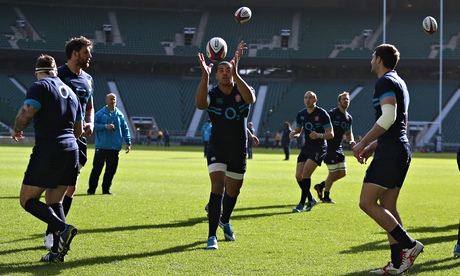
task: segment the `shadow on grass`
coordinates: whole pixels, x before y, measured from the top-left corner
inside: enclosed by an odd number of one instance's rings
[[[55,264],[39,263],[38,260],[41,256],[37,256],[37,261],[18,262],[7,264],[0,264],[0,275],[19,273],[25,273],[33,275],[43,275],[45,267],[48,275],[58,274],[69,268],[87,267],[89,265],[93,264],[108,263],[148,257],[168,254],[173,253],[177,253],[189,250],[199,250],[195,247],[203,245],[203,241],[201,240],[187,245],[183,245],[157,251],[124,255],[117,255],[79,260]],[[203,211],[203,217],[191,218],[186,220],[169,223],[159,224],[123,226],[110,228],[96,229],[79,229],[79,233],[84,235],[92,233],[126,231],[133,231],[145,229],[174,228],[192,227],[200,223],[208,222],[206,215]],[[273,212],[258,214],[236,215],[231,217],[234,220],[240,220],[250,218],[273,216],[292,213],[285,210],[288,205],[276,205],[274,206],[268,206],[250,207],[238,209],[238,211],[259,210],[263,210],[274,209]],[[1,251],[0,252],[1,255],[15,253],[23,251],[36,250],[44,251],[42,246],[33,247]],[[36,239],[44,236],[40,233],[20,240],[29,239]],[[9,241],[8,243],[20,241]]]
[[[44,270],[46,267],[46,275],[56,275],[69,268],[87,267],[88,265],[99,264],[105,264],[115,262],[148,257],[176,253],[180,253],[185,251],[194,249],[196,246],[204,244],[200,241],[186,245],[183,245],[157,251],[134,254],[106,256],[102,257],[83,259],[75,261],[54,264],[31,262],[26,262],[10,264],[0,264],[0,275],[3,275],[16,273],[34,275],[44,275]]]
[[[186,220],[160,224],[135,225],[114,227],[110,228],[90,229],[79,228],[79,235],[83,234],[96,233],[114,232],[135,231],[145,229],[179,228],[188,227],[192,227],[198,224],[207,222],[208,219],[204,211],[202,217],[190,218]],[[284,209],[291,205],[274,205],[270,206],[249,207],[245,208],[237,208],[231,218],[233,220],[241,220],[251,218],[274,216],[278,215],[287,214],[291,214],[291,211],[284,211]],[[283,209],[283,211],[273,212],[258,214],[234,215],[239,211],[260,210],[264,210],[267,209]],[[44,234],[36,234],[34,235],[30,235],[20,239],[13,240],[2,242],[5,243],[14,243],[29,240],[39,239],[44,237]],[[42,249],[42,247],[35,247],[37,248],[22,249],[17,251],[24,251],[31,249]],[[0,251],[0,254],[12,253],[17,252],[14,250],[9,252]]]
[[[447,270],[454,269],[460,267],[460,262],[449,263],[455,259],[453,257],[423,262],[423,252],[415,263],[415,265],[410,269],[409,273],[417,273],[425,271],[432,272],[439,272],[444,275],[448,275]],[[365,252],[370,252],[380,250],[389,250],[388,240],[386,238],[380,241],[366,243],[352,247],[348,250],[341,251],[340,254],[362,254]],[[457,240],[457,234],[452,235],[440,236],[432,236],[428,238],[423,238],[419,240],[425,245],[425,251],[428,250],[430,245],[439,243],[450,242],[454,245]],[[427,227],[413,228],[407,231],[410,233],[440,233],[448,231],[452,231],[458,229],[458,224],[453,224],[440,227]],[[369,270],[364,270],[345,274],[341,274],[342,276],[353,275],[369,275]],[[382,261],[382,268],[385,264],[385,261]],[[372,268],[377,270],[378,268]]]

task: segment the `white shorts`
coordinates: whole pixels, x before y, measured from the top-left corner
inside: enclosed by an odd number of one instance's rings
[[[331,164],[327,164],[327,165],[329,172],[334,172],[342,170],[346,170],[346,162],[339,162],[341,163]]]
[[[243,174],[232,172],[227,171],[227,165],[222,163],[213,163],[208,166],[208,172],[210,173],[218,171],[223,171],[225,172],[227,177],[238,180],[243,180],[244,178],[244,174]]]

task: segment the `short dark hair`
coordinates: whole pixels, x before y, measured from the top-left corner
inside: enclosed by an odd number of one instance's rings
[[[72,52],[75,51],[79,52],[82,48],[84,46],[86,46],[91,49],[93,46],[93,42],[85,37],[83,36],[79,36],[81,37],[76,37],[69,39],[66,43],[65,51],[66,53],[67,59],[70,59],[72,55]]]
[[[41,54],[37,59],[35,67],[35,73],[44,72],[48,74],[52,71],[56,71],[56,64],[55,60],[52,56],[43,54]]]
[[[400,58],[400,53],[396,47],[394,45],[390,44],[381,44],[375,48],[375,57],[380,57],[383,63],[384,67],[389,68],[393,70],[395,69],[398,62]]]

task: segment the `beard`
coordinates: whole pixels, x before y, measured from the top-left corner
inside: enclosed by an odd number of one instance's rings
[[[81,68],[88,68],[89,66],[89,62],[88,62],[85,60],[79,57],[77,61],[77,65]]]

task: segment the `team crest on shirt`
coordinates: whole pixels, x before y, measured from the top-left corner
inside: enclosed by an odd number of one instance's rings
[[[217,98],[216,101],[217,104],[223,104],[223,99],[221,98]]]
[[[319,121],[319,116],[315,116],[315,121]]]
[[[240,102],[242,97],[240,96],[242,95],[238,94],[235,96],[235,101],[238,102]]]

